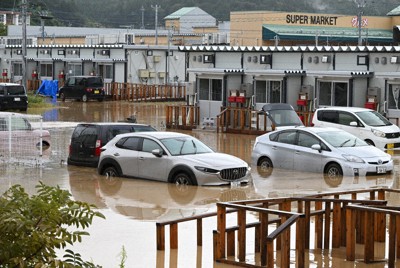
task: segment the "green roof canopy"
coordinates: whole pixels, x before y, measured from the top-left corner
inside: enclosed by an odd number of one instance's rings
[[[275,40],[277,36],[281,40],[295,40],[312,41],[316,39],[317,35],[321,40],[328,39],[328,41],[343,42],[349,41],[353,42],[357,42],[358,38],[358,28],[348,27],[326,27],[304,26],[293,26],[271,25],[263,25],[262,34],[263,41]],[[379,29],[362,29],[362,37],[363,39],[367,38],[368,42],[385,43],[393,43],[393,32],[389,30]]]

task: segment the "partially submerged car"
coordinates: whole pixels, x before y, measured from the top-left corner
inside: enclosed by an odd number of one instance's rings
[[[266,170],[276,167],[277,168],[310,172],[316,172],[328,174],[330,176],[359,176],[391,173],[393,170],[393,161],[390,155],[347,132],[336,128],[304,127],[293,128],[278,130],[257,137],[252,152],[252,163]]]
[[[136,123],[114,122],[100,122],[98,123],[81,123],[76,126],[72,134],[69,149],[69,155],[67,161],[69,165],[87,166],[92,167],[97,167],[101,151],[101,147],[103,146],[118,134],[134,132],[157,131],[156,129],[149,125]]]
[[[50,146],[50,134],[48,130],[44,130],[39,128],[33,128],[28,115],[16,113],[8,112],[0,112],[0,148],[3,153],[8,152],[10,153],[18,151],[23,153],[31,151],[31,153],[34,149],[47,150]]]
[[[281,128],[279,127],[298,126],[304,126],[304,125],[300,118],[294,109],[290,104],[284,103],[268,103],[263,106],[260,112],[261,114],[265,114],[268,118],[271,123],[268,126],[268,130],[273,130]]]
[[[227,154],[215,152],[201,141],[189,135],[175,132],[138,132],[118,135],[102,148],[98,169],[98,174],[109,176],[122,176],[153,180],[186,185],[220,185],[234,183],[248,182],[250,178],[250,168],[248,164],[240,158]]]

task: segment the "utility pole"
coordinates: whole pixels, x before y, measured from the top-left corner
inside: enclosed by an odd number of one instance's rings
[[[27,24],[26,20],[27,14],[27,0],[22,0],[22,6],[21,4],[22,12],[22,84],[24,87],[26,91],[27,89],[27,40],[27,35],[26,30]]]
[[[142,16],[142,20],[141,29],[145,29],[144,22],[144,12],[145,10],[142,4],[141,10]]]
[[[158,9],[161,7],[158,5],[151,5],[151,6],[155,11],[155,45],[158,45]]]
[[[357,17],[358,25],[358,45],[361,46],[362,44],[361,32],[362,28],[362,22],[363,8],[365,7],[366,3],[366,1],[364,0],[355,0],[356,5],[357,3],[358,11]]]

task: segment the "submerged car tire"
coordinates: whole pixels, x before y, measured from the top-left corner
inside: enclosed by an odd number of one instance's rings
[[[187,173],[183,172],[178,172],[174,177],[172,182],[175,184],[180,185],[197,185],[197,181],[196,183]]]
[[[117,169],[113,166],[108,166],[110,167],[105,168],[102,173],[102,175],[109,177],[107,178],[112,177],[119,177],[120,175]]]
[[[88,100],[88,96],[85,94],[84,94],[81,99],[83,103],[84,102],[87,102]]]
[[[342,169],[339,164],[335,163],[331,163],[326,167],[325,172],[328,177],[338,177],[343,176],[343,172]]]
[[[64,102],[66,98],[65,95],[64,91],[63,93],[62,91],[59,96],[62,101]]]
[[[100,98],[96,100],[98,100],[98,102],[103,102],[104,100],[104,98]]]
[[[266,177],[270,176],[272,173],[273,168],[273,164],[271,160],[267,157],[263,157],[258,161],[257,170],[260,176],[265,178]]]

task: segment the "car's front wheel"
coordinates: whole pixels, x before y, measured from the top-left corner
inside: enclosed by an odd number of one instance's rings
[[[62,101],[64,102],[66,98],[65,93],[63,92],[61,92],[59,96]]]
[[[273,163],[272,162],[269,158],[265,157],[263,158],[262,158],[258,161],[257,170],[260,176],[265,177],[267,177],[272,174],[273,167]]]
[[[325,173],[330,177],[334,177],[343,176],[343,172],[339,164],[335,163],[330,163],[326,168]]]
[[[175,175],[173,180],[172,182],[178,185],[197,185],[197,183],[187,174],[183,172],[180,172]]]
[[[102,173],[102,175],[104,175],[108,177],[118,177],[120,176],[118,171],[114,166],[110,166],[106,168],[105,168]]]

